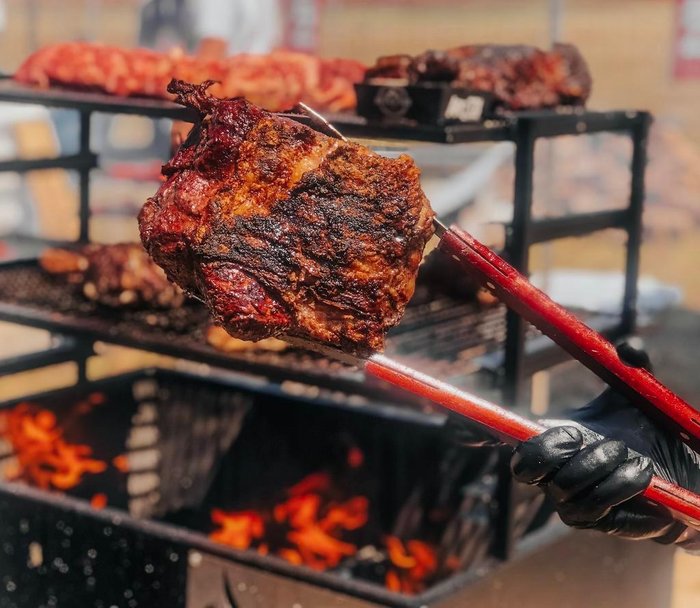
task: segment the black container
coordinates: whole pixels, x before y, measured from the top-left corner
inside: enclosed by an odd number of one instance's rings
[[[359,548],[377,544],[386,534],[430,540],[438,546],[448,524],[459,542],[462,522],[469,521],[469,537],[460,536],[468,555],[465,571],[487,563],[491,539],[496,462],[494,451],[460,449],[443,431],[444,419],[390,406],[355,406],[293,398],[275,389],[158,370],[130,374],[0,404],[0,412],[53,411],[66,441],[91,447],[90,457],[109,463],[104,472],[86,473],[78,485],[64,492],[40,490],[18,481],[0,483],[0,607],[59,606],[219,606],[204,599],[212,593],[231,598],[226,606],[248,606],[244,590],[256,585],[262,590],[254,605],[277,607],[280,593],[297,579],[338,597],[359,596],[382,605],[424,605],[424,599],[392,593],[383,587],[386,565],[354,556],[323,573],[250,551],[238,551],[209,540],[212,509],[239,510],[257,508],[309,474],[323,470],[369,500],[369,519],[352,540]],[[348,446],[357,447],[365,457],[360,469],[347,469]],[[0,457],[2,470],[15,455],[3,431],[4,456]],[[107,498],[108,508],[91,508],[90,499],[100,494]],[[222,580],[218,571],[240,564],[243,570]],[[111,465],[119,455],[128,459],[128,471]],[[450,510],[453,518],[435,525],[435,517]]]
[[[19,483],[0,483],[0,608],[140,608],[272,608],[285,607],[326,608],[502,606],[569,606],[573,608],[636,608],[643,605],[668,606],[673,550],[650,543],[632,543],[549,525],[527,534],[512,559],[501,565],[487,554],[496,521],[487,489],[493,487],[491,450],[458,450],[444,432],[442,419],[388,406],[357,407],[295,399],[273,389],[158,370],[135,373],[1,404],[1,412],[27,401],[56,413],[67,440],[91,445],[94,457],[109,460],[126,450],[131,467],[126,475],[111,470],[89,476],[68,495],[48,492]],[[413,518],[401,517],[402,507],[460,499],[459,522],[471,519],[482,527],[469,527],[465,545],[475,558],[468,567],[413,597],[386,591],[368,563],[346,563],[332,571],[318,572],[250,551],[238,551],[210,541],[202,524],[202,505],[236,508],[277,486],[319,466],[335,467],[342,459],[341,446],[352,440],[362,449],[377,487],[364,489],[379,509],[374,522],[395,534],[409,536]],[[108,494],[109,507],[97,510],[87,501],[96,491]],[[101,396],[78,417],[75,408],[91,394]],[[532,511],[526,502],[512,512]]]
[[[400,121],[414,121],[420,124],[439,125],[462,123],[478,123],[491,116],[495,106],[495,97],[487,92],[458,88],[443,84],[429,84],[402,86],[367,83],[355,84],[355,89],[358,102],[357,111],[359,115],[371,120]]]

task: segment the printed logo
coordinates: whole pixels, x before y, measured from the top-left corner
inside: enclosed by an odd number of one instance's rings
[[[469,122],[478,121],[482,118],[485,102],[484,98],[479,96],[473,95],[463,98],[453,94],[450,98],[444,113],[446,119],[454,119],[463,122]]]
[[[375,105],[378,107],[383,115],[393,117],[400,117],[405,116],[412,104],[411,98],[406,90],[400,87],[382,87],[377,93],[374,100]]]

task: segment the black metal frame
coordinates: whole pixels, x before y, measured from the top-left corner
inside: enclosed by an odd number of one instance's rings
[[[505,253],[511,264],[526,274],[529,269],[529,250],[532,245],[561,238],[583,235],[610,228],[626,230],[628,237],[626,260],[624,297],[620,325],[608,333],[613,337],[626,335],[634,331],[636,319],[637,282],[639,270],[647,138],[651,117],[647,112],[606,113],[607,119],[597,116],[568,117],[562,121],[547,122],[536,115],[527,115],[519,118],[515,127],[516,135],[514,210],[513,223],[508,227]],[[534,155],[536,139],[554,137],[566,134],[590,134],[600,132],[620,132],[631,136],[633,148],[631,166],[631,189],[628,208],[623,209],[536,220],[532,218]],[[536,354],[544,366],[529,365],[525,352],[524,331],[527,322],[510,310],[507,317],[507,332],[504,369],[504,399],[514,405],[521,401],[526,370],[530,374],[550,366],[553,359],[551,349],[559,351],[555,345]]]
[[[384,606],[398,608],[417,608],[433,604],[480,579],[484,570],[490,571],[499,568],[499,562],[491,556],[486,557],[479,571],[469,570],[455,574],[436,584],[427,591],[415,596],[397,594],[375,584],[356,579],[349,580],[332,574],[299,567],[273,556],[263,556],[250,551],[239,551],[210,540],[203,534],[170,524],[146,519],[138,519],[120,510],[107,507],[101,510],[94,509],[84,500],[63,494],[50,493],[16,482],[0,482],[0,498],[6,511],[24,516],[40,511],[43,519],[64,519],[74,527],[82,520],[96,530],[105,525],[112,527],[115,538],[137,536],[150,551],[167,553],[166,549],[177,553],[179,558],[172,563],[186,564],[188,551],[194,550],[295,580],[305,582]],[[6,409],[25,401],[41,403],[64,394],[72,395],[78,390],[93,391],[107,391],[112,387],[131,384],[141,379],[186,380],[215,387],[219,386],[236,391],[276,395],[292,401],[297,399],[269,385],[261,386],[243,379],[227,377],[203,378],[193,373],[153,368],[149,368],[88,382],[77,390],[75,386],[55,389],[0,402],[0,409]],[[320,407],[328,407],[351,411],[363,416],[385,418],[429,428],[439,428],[444,422],[444,417],[412,411],[391,404],[377,403],[366,409],[358,410],[352,406],[330,402],[320,398],[311,400]],[[175,574],[174,580],[184,596],[186,573]],[[555,526],[546,528],[545,538],[560,534],[562,530]],[[168,567],[175,567],[163,559]],[[298,399],[307,403],[309,399]]]
[[[367,138],[412,140],[454,144],[493,141],[512,141],[515,145],[515,176],[513,221],[507,228],[505,255],[516,268],[525,273],[529,272],[529,250],[531,245],[565,237],[578,236],[609,228],[624,229],[628,233],[623,307],[620,324],[606,333],[613,338],[634,332],[636,317],[636,303],[642,224],[647,133],[651,119],[649,113],[633,111],[589,112],[580,108],[523,112],[476,124],[457,124],[442,126],[418,125],[407,123],[368,123],[366,119],[348,114],[329,117],[346,135]],[[581,214],[536,220],[532,218],[534,156],[535,144],[539,138],[611,132],[631,135],[633,145],[631,191],[628,209]],[[125,99],[93,92],[79,92],[56,89],[40,90],[5,81],[0,83],[0,101],[31,103],[77,110],[80,114],[80,148],[78,154],[54,159],[23,160],[0,163],[0,171],[24,171],[54,167],[78,170],[80,177],[80,242],[89,241],[90,197],[90,170],[97,166],[97,158],[90,148],[90,119],[93,112],[132,114],[155,118],[194,120],[192,112],[169,101],[133,98]],[[509,311],[502,381],[504,401],[514,406],[521,401],[525,377],[567,359],[566,354],[552,344],[527,355],[525,351],[525,321]],[[305,116],[289,115],[294,119],[305,122]]]
[[[404,123],[370,123],[357,116],[328,116],[349,137],[422,141],[450,144],[509,140],[515,144],[515,179],[513,220],[507,228],[505,254],[513,265],[525,274],[529,271],[529,250],[532,245],[561,238],[579,236],[609,228],[624,229],[628,234],[623,306],[620,324],[605,331],[611,339],[634,332],[636,318],[637,281],[639,270],[647,136],[651,118],[647,112],[588,112],[581,108],[524,112],[477,124],[423,126]],[[626,209],[574,215],[558,218],[536,219],[532,218],[534,153],[537,139],[609,132],[630,135],[633,146],[631,166],[632,179],[629,205]],[[32,103],[77,110],[80,114],[80,150],[76,156],[0,163],[0,171],[24,171],[54,167],[78,170],[80,177],[80,242],[89,241],[89,204],[90,172],[98,163],[90,148],[90,119],[93,112],[136,114],[148,117],[193,120],[191,112],[167,101],[117,98],[97,93],[31,89],[7,81],[0,83],[0,101]],[[525,351],[526,322],[509,310],[502,379],[504,401],[514,406],[521,401],[526,376],[566,360],[568,355],[550,343],[530,354]],[[510,504],[512,488],[505,482],[499,490],[499,500],[503,501],[496,552],[503,559],[510,554],[512,545]],[[43,365],[57,356],[50,352],[31,360],[37,365]],[[294,119],[306,122],[303,116],[289,115]]]
[[[94,352],[91,344],[79,340],[74,337],[62,336],[54,336],[53,344],[44,350],[27,353],[4,359],[0,361],[0,377],[11,374],[18,373],[52,365],[68,362],[75,362],[78,366],[78,382],[86,379],[86,361]]]

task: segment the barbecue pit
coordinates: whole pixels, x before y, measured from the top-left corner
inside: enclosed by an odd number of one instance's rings
[[[382,385],[370,384],[354,369],[305,352],[221,354],[199,339],[207,319],[195,305],[168,312],[109,312],[81,299],[43,275],[31,258],[0,266],[0,318],[46,329],[69,338],[53,351],[0,364],[5,373],[71,359],[83,365],[95,340],[140,347],[255,375],[255,380],[212,379],[155,370],[91,383],[82,377],[77,387],[24,399],[43,412],[41,424],[61,423],[69,446],[90,446],[88,470],[73,487],[38,489],[12,475],[1,486],[0,606],[73,605],[76,597],[87,597],[86,605],[219,607],[278,606],[434,606],[494,605],[539,589],[538,604],[551,605],[577,588],[583,605],[603,606],[613,596],[616,606],[643,605],[668,587],[669,557],[639,544],[619,546],[618,541],[566,532],[559,526],[531,527],[540,495],[512,491],[505,454],[456,450],[443,429],[444,417]],[[527,271],[529,246],[537,242],[613,227],[628,233],[625,307],[621,318],[586,319],[613,338],[633,330],[646,136],[650,116],[642,112],[591,112],[572,110],[523,113],[482,124],[424,127],[407,124],[372,124],[352,116],[334,121],[346,135],[441,142],[512,141],[516,144],[516,200],[505,253],[521,271]],[[387,346],[391,356],[458,385],[469,385],[485,353],[502,361],[495,378],[511,402],[517,402],[528,374],[563,360],[558,350],[545,343],[514,314],[442,294],[423,284]],[[537,138],[608,131],[621,131],[633,137],[632,185],[629,209],[538,220],[531,218],[533,151]],[[266,522],[291,498],[289,491],[329,462],[335,465],[323,511],[361,496],[367,500],[367,522],[355,529],[343,529],[342,542],[356,549],[322,571],[277,554],[285,547],[262,535],[243,550],[211,540],[226,516],[211,519],[214,508],[234,516],[252,508]],[[1,162],[0,171],[24,171],[59,166],[80,174],[81,241],[89,239],[89,173],[98,161],[89,148],[90,116],[96,111],[188,119],[186,112],[170,103],[55,90],[39,91],[0,82],[0,99],[74,109],[81,114],[80,154],[65,158]],[[400,539],[398,558],[411,565],[410,539],[428,543],[443,562],[458,548],[462,561],[452,569],[440,566],[411,593],[390,590],[387,536]],[[625,577],[616,573],[616,587],[611,595],[605,563],[621,564],[631,582],[642,568],[655,574],[624,597]],[[283,413],[281,427],[263,427],[269,408]],[[594,572],[600,584],[592,590],[576,572],[580,567]],[[13,442],[6,439],[3,463],[11,465],[18,459]],[[250,472],[245,464],[260,460],[271,464]],[[20,238],[18,250],[43,244]],[[430,504],[437,502],[439,519],[430,520]],[[262,443],[254,436],[271,434],[277,442]],[[364,479],[348,462],[361,460]],[[79,405],[85,412],[72,417],[67,413]],[[18,407],[17,401],[3,405],[3,413]],[[277,443],[284,446],[284,457],[274,450]]]

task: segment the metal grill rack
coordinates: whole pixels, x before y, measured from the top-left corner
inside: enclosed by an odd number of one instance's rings
[[[417,607],[431,605],[460,592],[479,574],[496,566],[489,553],[492,531],[490,523],[499,507],[493,501],[496,462],[491,451],[458,449],[443,428],[444,418],[374,401],[365,408],[290,397],[269,385],[265,387],[162,370],[144,370],[0,403],[0,414],[20,404],[51,411],[64,422],[66,437],[92,448],[94,457],[108,463],[118,454],[130,464],[124,471],[111,467],[97,475],[87,475],[64,493],[38,491],[29,479],[24,483],[0,481],[0,510],[3,539],[12,544],[16,558],[5,562],[4,576],[16,584],[18,605],[43,605],[47,593],[56,594],[60,605],[78,597],[93,606],[120,597],[125,589],[139,590],[138,599],[146,605],[184,606],[184,596],[197,595],[197,581],[203,577],[220,590],[222,581],[206,562],[200,570],[184,569],[193,552],[206,559],[221,558],[224,564],[245,564],[251,574],[235,573],[231,604],[188,602],[187,606],[222,605],[249,606],[238,582],[265,582],[257,606],[279,605],[278,585],[288,586],[290,578],[344,597],[341,603],[309,598],[305,605],[353,605],[350,598],[360,598],[358,605]],[[321,466],[324,470],[344,461],[343,440],[360,448],[368,465],[353,478],[375,507],[371,512],[373,522],[397,534],[429,534],[430,518],[420,516],[431,504],[447,511],[441,527],[468,542],[459,572],[445,575],[418,596],[400,595],[383,588],[383,575],[369,576],[376,566],[346,560],[322,573],[252,551],[235,550],[207,539],[212,507],[233,508],[242,500],[252,505],[267,503],[276,490]],[[110,509],[90,509],[85,502],[97,493],[106,496]],[[90,395],[100,396],[99,406],[86,410],[76,407]],[[278,438],[263,446],[258,438],[263,434]],[[439,477],[440,498],[429,490]],[[284,462],[289,466],[273,467],[270,462]],[[0,460],[14,458],[10,450]],[[65,533],[65,529],[80,530],[80,534]],[[53,565],[69,564],[64,570]]]
[[[277,381],[288,379],[356,393],[375,394],[381,387],[366,384],[362,375],[354,368],[310,352],[291,349],[280,353],[256,350],[229,355],[207,345],[205,334],[210,319],[204,306],[191,301],[181,308],[164,310],[114,310],[87,300],[73,287],[43,272],[34,260],[22,260],[0,265],[0,319],[24,324],[77,337],[89,342],[99,340],[152,351],[227,368],[253,372]],[[420,287],[401,324],[390,333],[386,350],[398,358],[433,374],[459,383],[465,379],[465,362],[474,354],[481,354],[502,345],[505,332],[505,314],[502,306],[483,308],[473,301],[462,302],[450,296],[427,297],[426,289]],[[65,349],[60,352],[69,357],[72,351]]]
[[[482,123],[439,126],[424,126],[405,123],[371,123],[357,116],[347,115],[329,117],[347,136],[371,139],[396,139],[406,141],[425,141],[448,144],[508,141],[515,143],[515,179],[513,217],[507,228],[504,254],[516,268],[527,274],[529,268],[529,252],[532,245],[565,237],[580,236],[608,228],[624,230],[627,234],[624,302],[621,317],[612,323],[608,320],[599,328],[612,339],[634,331],[639,261],[647,134],[651,119],[649,113],[636,111],[591,112],[580,108],[565,109],[515,113]],[[582,135],[607,132],[629,135],[633,146],[629,205],[626,209],[573,215],[558,218],[536,219],[532,218],[534,151],[536,140],[566,135]],[[168,101],[145,99],[121,99],[99,93],[34,89],[6,80],[0,83],[0,101],[30,103],[76,110],[80,115],[80,149],[76,155],[47,159],[5,161],[0,163],[0,171],[24,171],[58,167],[77,171],[80,178],[80,241],[89,240],[90,198],[90,170],[98,165],[98,160],[90,148],[90,120],[93,113],[100,112],[193,120],[191,112]],[[516,404],[522,400],[525,380],[530,374],[565,360],[567,356],[553,344],[543,340],[527,343],[527,323],[509,311],[506,315],[503,364],[500,377],[506,403]],[[37,325],[37,321],[2,306],[1,317]],[[76,327],[57,324],[55,330],[83,333]],[[235,366],[233,357],[216,363]],[[147,349],[154,346],[146,341],[138,343]],[[289,115],[303,122],[305,117]]]

